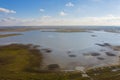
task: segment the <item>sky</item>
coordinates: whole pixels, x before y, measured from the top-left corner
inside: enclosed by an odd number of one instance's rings
[[[70,26],[74,25],[78,26],[79,25],[92,26],[90,25],[105,26],[120,26],[120,0],[0,0],[0,26],[59,26],[70,25]]]

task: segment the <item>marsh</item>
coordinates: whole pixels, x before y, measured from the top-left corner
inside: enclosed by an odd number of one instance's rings
[[[95,67],[93,66],[104,64],[104,66],[109,64],[110,65],[117,64],[118,62],[119,51],[116,51],[107,46],[99,46],[101,43],[101,45],[106,43],[110,45],[119,45],[120,43],[119,38],[120,40],[120,34],[118,33],[114,33],[102,31],[92,31],[91,34],[88,30],[88,32],[74,32],[70,33],[58,32],[49,32],[49,30],[45,32],[44,32],[41,30],[32,30],[34,31],[20,32],[18,33],[23,35],[16,36],[12,36],[3,38],[0,38],[0,45],[2,45],[14,43],[31,44],[38,45],[40,46],[39,49],[43,50],[43,57],[44,55],[43,64],[43,68],[46,68],[47,65],[54,64],[58,64],[62,70],[74,70],[76,66],[83,66],[86,68]],[[112,52],[113,55],[117,55],[113,57],[106,56],[106,53],[104,52]],[[96,35],[96,37],[92,37],[91,35]],[[88,54],[88,56],[85,56],[84,53]],[[101,51],[101,49],[104,49],[104,51]],[[104,57],[104,60],[101,58],[102,57]],[[7,32],[10,34],[11,34],[11,32]],[[68,54],[69,50],[71,52]],[[99,56],[100,58],[96,58]],[[74,63],[76,64],[71,64]],[[72,58],[73,57],[75,58]]]

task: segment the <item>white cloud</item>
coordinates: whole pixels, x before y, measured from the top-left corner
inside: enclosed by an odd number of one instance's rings
[[[11,9],[10,13],[16,13],[16,11],[12,10]]]
[[[100,17],[90,17],[76,18],[69,19],[67,18],[56,18],[49,16],[44,16],[39,18],[33,19],[20,19],[12,18],[14,17],[8,18],[0,19],[0,23],[1,27],[3,25],[12,26],[10,25],[15,26],[33,26],[48,25],[50,26],[55,25],[96,25],[100,26],[104,25],[105,27],[105,25],[112,26],[110,25],[115,26],[120,26],[120,16],[117,16],[119,17],[109,14],[111,15],[108,15]]]
[[[60,16],[66,16],[68,14],[63,11],[61,11],[60,14]]]
[[[45,15],[47,16],[42,16],[42,18],[51,18],[51,16]]]
[[[45,10],[44,9],[40,9],[40,12],[44,12]]]
[[[68,2],[65,6],[69,7],[73,7],[75,5],[71,2]]]
[[[3,8],[0,8],[0,12],[7,13],[16,13],[16,11]]]

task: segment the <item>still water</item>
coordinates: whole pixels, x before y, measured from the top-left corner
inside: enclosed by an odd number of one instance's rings
[[[119,57],[120,53],[119,51],[113,51],[113,50],[106,47],[102,47],[95,44],[98,43],[100,44],[107,43],[114,45],[120,45],[120,33],[113,33],[101,31],[83,32],[73,32],[69,33],[59,32],[43,32],[39,30],[35,30],[37,31],[20,32],[24,35],[15,36],[11,37],[3,38],[0,39],[0,43],[1,45],[15,43],[32,44],[36,45],[40,45],[41,46],[40,49],[48,48],[52,50],[52,52],[50,53],[43,53],[44,57],[43,63],[43,67],[45,67],[50,64],[57,64],[59,65],[61,69],[66,70],[74,70],[76,66],[82,66],[86,68],[94,67],[98,66],[102,66],[116,64],[119,62],[118,55]],[[83,55],[86,54],[93,53],[95,52],[101,54],[97,56]],[[113,53],[117,56],[109,56],[104,53],[108,51]],[[102,59],[98,59],[98,57],[100,58]]]

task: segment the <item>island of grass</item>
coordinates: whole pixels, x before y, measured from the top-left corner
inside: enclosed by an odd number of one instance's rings
[[[31,28],[21,27],[23,28],[17,27],[8,27],[10,28],[6,27],[8,28],[0,28],[0,32],[23,32],[27,31],[38,30],[40,28]]]
[[[65,33],[78,32],[92,32],[90,30],[84,29],[61,29],[49,30],[50,29],[46,30],[45,31],[43,30],[42,32],[60,32]]]
[[[55,31],[57,32],[90,32],[86,29],[59,29],[57,30]]]
[[[43,57],[41,51],[37,48],[40,46],[35,46],[30,44],[26,45],[20,44],[12,44],[8,45],[0,46],[0,80],[119,80],[120,78],[120,66],[115,66],[109,67],[99,68],[88,70],[87,69],[85,73],[77,71],[69,72],[64,71],[44,70],[41,69]],[[86,73],[89,76],[85,76]]]
[[[0,38],[8,37],[12,36],[16,36],[21,35],[23,34],[3,34],[1,35],[0,33]]]

